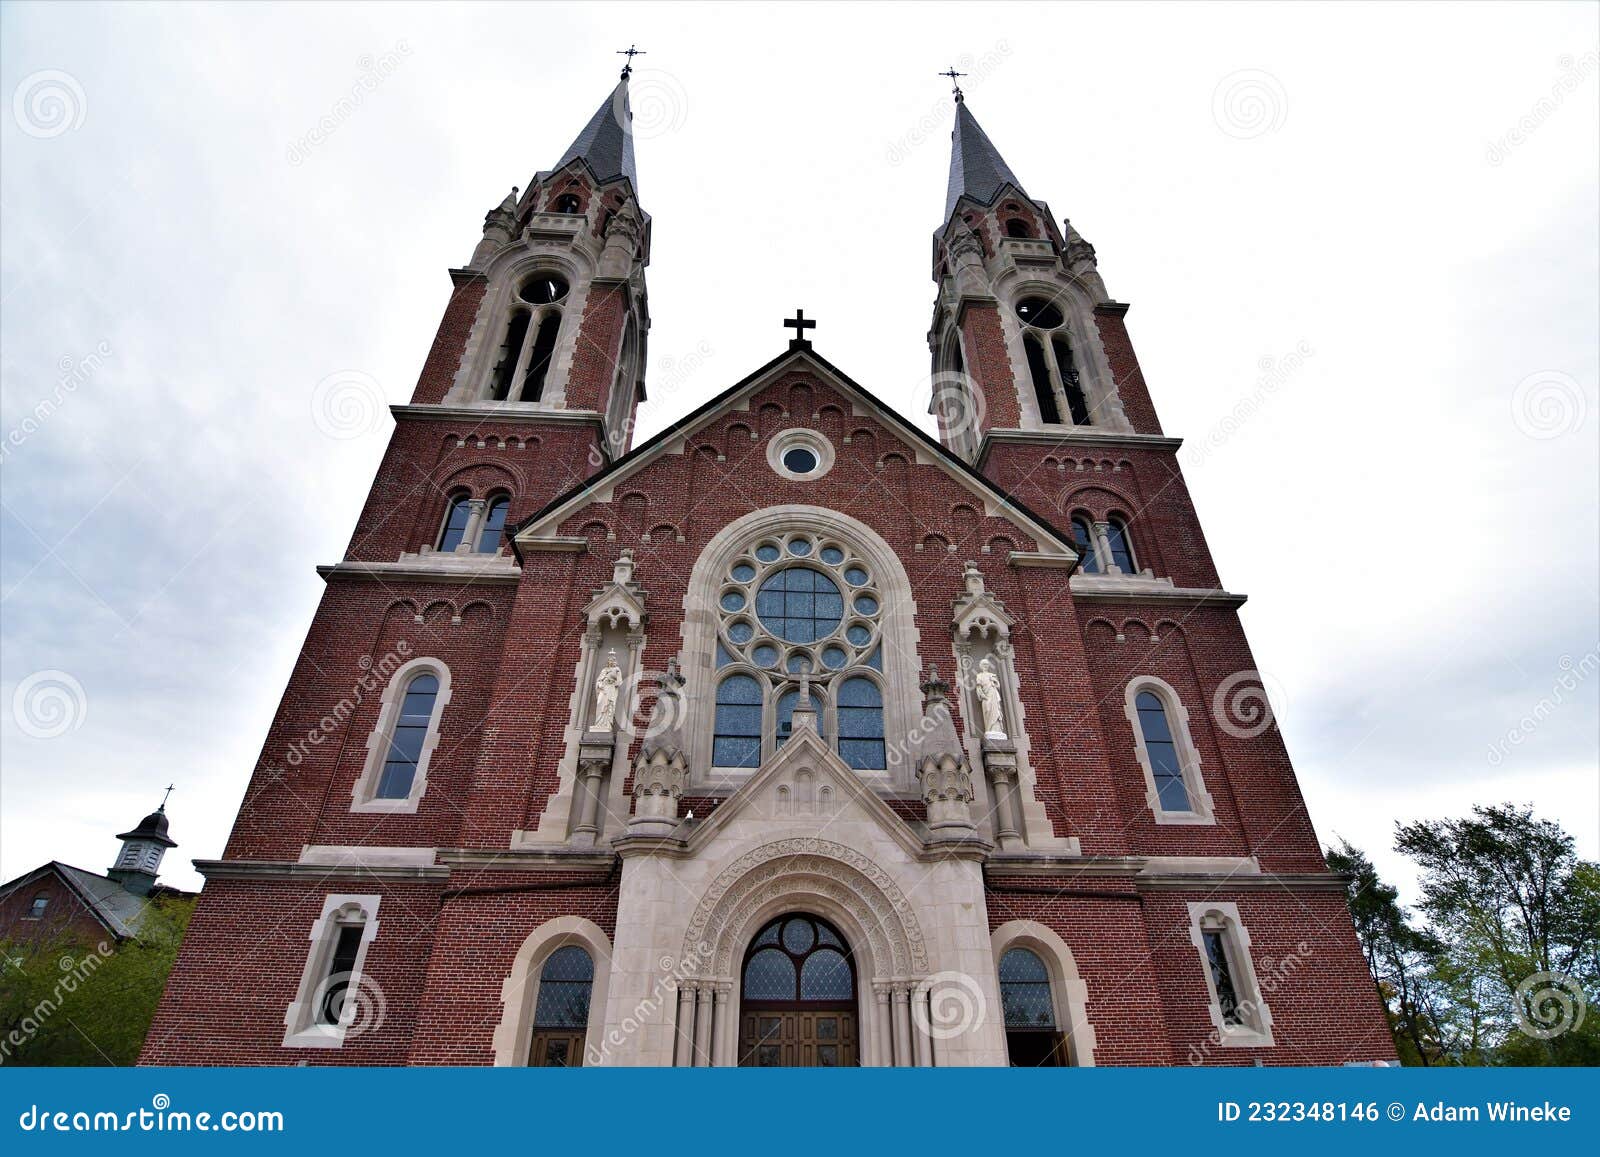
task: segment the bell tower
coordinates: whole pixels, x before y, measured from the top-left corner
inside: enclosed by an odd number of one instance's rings
[[[535,173],[526,190],[514,189],[485,216],[481,237],[466,267],[453,271],[458,291],[439,338],[455,337],[457,358],[440,390],[425,372],[414,401],[474,409],[492,415],[590,426],[593,435],[590,466],[597,468],[625,452],[631,444],[635,409],[643,398],[648,313],[644,271],[649,259],[650,220],[639,204],[629,92],[630,67],[625,67],[618,83],[552,168]]]
[[[951,155],[943,224],[933,237],[933,277],[938,289],[929,337],[934,381],[931,411],[938,417],[941,441],[956,454],[981,468],[999,443],[1050,444],[1074,435],[1159,433],[1121,324],[1126,307],[1111,300],[1098,271],[1093,247],[1065,220],[1058,226],[1046,202],[1031,197],[975,118],[958,84],[955,88]]]

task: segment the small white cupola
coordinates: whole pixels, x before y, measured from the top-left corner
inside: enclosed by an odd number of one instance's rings
[[[116,837],[124,842],[115,863],[107,875],[129,891],[139,895],[148,895],[153,889],[162,859],[167,849],[177,846],[168,834],[168,818],[165,812],[166,796],[157,810],[145,816],[135,828]],[[167,797],[173,789],[169,785]]]

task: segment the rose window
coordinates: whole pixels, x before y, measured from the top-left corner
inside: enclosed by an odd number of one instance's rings
[[[885,769],[881,633],[882,601],[871,567],[843,544],[808,532],[757,538],[729,567],[718,596],[719,615],[715,736],[712,763],[718,768],[755,768],[789,738],[801,691],[801,676],[807,674],[819,732],[849,766],[865,770]]]

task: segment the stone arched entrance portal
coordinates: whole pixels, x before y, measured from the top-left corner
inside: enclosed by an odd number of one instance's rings
[[[900,889],[879,866],[853,848],[810,837],[775,841],[745,853],[715,878],[698,905],[686,931],[682,960],[695,963],[694,973],[679,984],[676,1065],[738,1064],[743,965],[754,940],[772,921],[788,913],[805,913],[829,924],[850,948],[858,1013],[859,1063],[866,1065],[927,1065],[934,1059],[927,1034],[913,1031],[912,1000],[929,969],[927,946],[913,910]]]

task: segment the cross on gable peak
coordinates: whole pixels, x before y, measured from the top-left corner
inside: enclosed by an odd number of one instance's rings
[[[796,331],[790,342],[790,349],[807,349],[811,347],[811,343],[806,337],[805,331],[816,328],[817,321],[805,318],[803,309],[797,309],[795,317],[784,320],[783,325]]]

